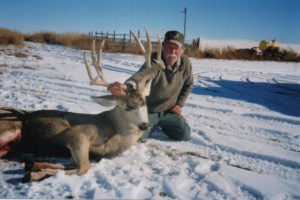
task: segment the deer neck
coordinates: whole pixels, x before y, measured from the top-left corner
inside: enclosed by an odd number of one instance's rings
[[[106,113],[107,117],[108,117],[115,127],[115,130],[116,128],[118,134],[126,136],[127,134],[128,136],[133,134],[136,135],[140,135],[142,131],[139,128],[137,123],[129,116],[128,111],[126,111],[119,106],[118,105],[113,109],[111,110]]]

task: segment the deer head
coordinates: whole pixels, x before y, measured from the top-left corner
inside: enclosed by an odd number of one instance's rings
[[[135,123],[141,130],[145,130],[149,127],[147,107],[145,97],[145,88],[151,83],[146,83],[155,72],[165,68],[160,56],[161,55],[162,43],[158,34],[158,55],[155,66],[151,66],[151,55],[152,47],[150,37],[148,32],[146,28],[145,28],[147,39],[147,44],[148,44],[146,49],[140,40],[136,36],[133,32],[132,34],[142,51],[145,57],[147,67],[149,72],[143,77],[142,81],[138,84],[136,88],[131,87],[127,87],[126,91],[121,96],[117,97],[112,95],[108,95],[97,97],[91,97],[95,102],[101,105],[106,107],[115,106],[119,110],[120,114],[124,115],[131,123]],[[96,77],[93,76],[89,65],[87,57],[84,51],[84,59],[86,68],[92,85],[99,85],[109,87],[112,85],[106,79],[103,74],[101,66],[102,53],[105,40],[101,40],[99,49],[98,53],[98,57],[96,60],[95,43],[94,39],[92,43],[91,52],[92,62],[95,68],[97,73]]]

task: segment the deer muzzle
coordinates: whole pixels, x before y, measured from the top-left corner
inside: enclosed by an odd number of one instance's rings
[[[139,127],[140,130],[146,131],[150,126],[150,124],[146,122],[142,123]]]

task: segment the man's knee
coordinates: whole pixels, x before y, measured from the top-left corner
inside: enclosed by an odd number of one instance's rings
[[[167,131],[166,133],[168,136],[170,138],[177,141],[186,141],[190,140],[191,136],[191,134],[189,126],[186,123],[186,127],[184,127],[184,128],[180,130],[181,129]]]
[[[191,130],[188,124],[184,118],[180,115],[170,114],[160,125],[163,131],[167,134],[169,138],[178,141],[186,141],[190,140],[191,136]]]

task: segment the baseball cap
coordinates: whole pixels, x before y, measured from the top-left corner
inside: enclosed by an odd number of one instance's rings
[[[170,31],[166,32],[165,37],[163,43],[164,45],[170,42],[174,43],[181,47],[182,45],[183,47],[184,42],[184,38],[183,34],[175,30]]]

